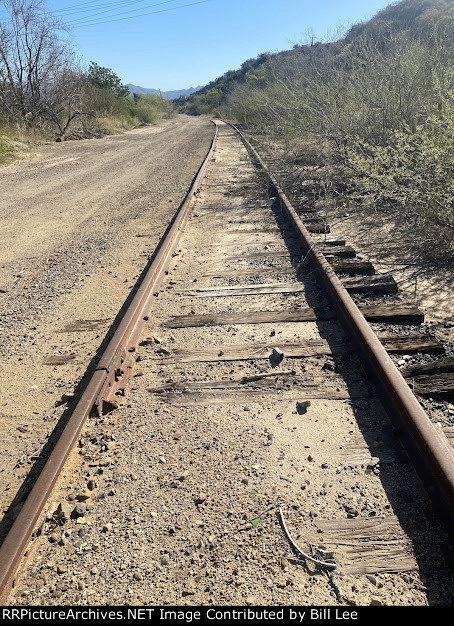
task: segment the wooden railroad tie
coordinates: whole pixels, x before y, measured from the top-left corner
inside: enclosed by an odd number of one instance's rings
[[[211,297],[240,296],[279,293],[296,293],[309,291],[302,283],[281,283],[273,283],[253,284],[218,286],[193,289],[185,291],[184,295],[202,298]],[[353,292],[366,292],[395,293],[399,290],[395,281],[391,275],[375,275],[367,277],[344,278],[342,282],[347,290]]]
[[[325,339],[307,339],[298,341],[288,342],[248,343],[233,345],[224,345],[190,349],[182,348],[175,348],[165,357],[158,348],[154,358],[160,359],[160,363],[229,361],[270,359],[273,350],[276,346],[282,351],[285,358],[301,358],[345,353],[348,349],[344,343],[329,342]],[[404,337],[399,337],[395,335],[379,335],[379,339],[387,351],[396,353],[423,352],[430,352],[437,353],[444,352],[444,347],[439,341],[432,337],[422,333],[414,333]],[[150,340],[150,344],[145,345],[153,345],[154,341]]]
[[[210,326],[236,324],[279,323],[292,322],[314,322],[320,320],[328,320],[337,318],[335,313],[322,312],[316,313],[313,308],[305,307],[299,309],[275,311],[261,311],[227,312],[176,316],[164,322],[163,326],[170,328],[176,328]],[[421,324],[424,320],[424,314],[415,305],[367,305],[359,307],[365,318],[371,322],[382,322],[408,324]]]
[[[443,358],[431,362],[415,365],[405,367],[400,370],[403,376],[406,378],[409,385],[417,395],[430,396],[454,396],[454,359],[450,358]]]

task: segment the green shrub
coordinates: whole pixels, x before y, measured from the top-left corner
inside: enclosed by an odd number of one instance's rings
[[[153,93],[144,95],[134,94],[134,103],[131,107],[131,111],[140,122],[146,124],[156,124],[160,119],[164,117],[168,118],[174,115],[174,109],[172,103],[164,98],[161,94],[151,94]]]
[[[370,206],[398,210],[402,216],[414,228],[414,238],[425,254],[433,258],[445,255],[454,255],[454,91],[449,91],[440,96],[440,102],[425,121],[412,129],[407,126],[401,131],[394,131],[386,145],[373,145],[358,137],[346,150],[346,163],[351,169],[357,194]]]

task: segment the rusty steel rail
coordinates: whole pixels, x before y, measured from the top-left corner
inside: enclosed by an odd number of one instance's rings
[[[198,191],[216,142],[218,129],[215,123],[215,132],[208,152],[184,200],[173,219],[173,223],[161,242],[158,251],[96,367],[83,394],[75,407],[67,424],[4,541],[0,548],[0,602],[4,603],[14,584],[14,578],[23,563],[36,526],[45,506],[71,452],[76,444],[90,413],[94,410],[101,414],[106,403],[110,406],[115,406],[115,395],[123,393],[125,383],[135,361],[134,352],[141,333],[148,320],[149,302],[162,280],[177,245],[191,208],[193,197]]]
[[[385,349],[324,256],[317,247],[314,240],[280,187],[276,179],[268,169],[257,152],[239,129],[230,124],[240,137],[252,157],[267,176],[272,186],[278,195],[280,204],[293,224],[307,255],[318,270],[324,287],[339,314],[339,318],[347,334],[355,344],[372,379],[391,420],[397,427],[397,431],[406,448],[420,479],[450,534],[454,535],[454,450],[441,429],[432,423],[403,377],[392,361]]]

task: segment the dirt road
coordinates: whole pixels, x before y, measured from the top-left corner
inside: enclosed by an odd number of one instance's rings
[[[49,437],[70,402],[70,397],[97,351],[113,321],[183,198],[208,149],[214,130],[209,120],[180,116],[153,127],[146,127],[101,139],[48,145],[28,160],[15,163],[0,170],[0,213],[2,217],[0,247],[0,349],[1,365],[0,390],[0,508],[9,513],[0,528],[0,538],[24,495],[16,490],[41,455]]]

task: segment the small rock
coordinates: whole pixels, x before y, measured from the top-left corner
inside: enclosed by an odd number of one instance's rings
[[[142,581],[143,579],[143,575],[139,572],[135,572],[133,576],[133,578],[137,581]]]
[[[185,597],[192,595],[195,595],[196,592],[194,588],[190,587],[191,588],[184,589],[182,592],[182,596]]]
[[[208,496],[207,495],[206,493],[200,493],[196,498],[196,504],[201,504],[206,501]]]
[[[404,575],[403,573],[402,578],[407,584],[410,584],[412,582],[412,578],[409,576],[405,574]]]
[[[346,507],[347,517],[349,518],[359,517],[360,513],[357,508],[348,506]]]
[[[78,504],[80,505],[76,505],[73,510],[71,515],[73,516],[71,517],[82,517],[86,514],[87,510],[85,506]]]
[[[58,504],[55,514],[56,516],[61,519],[65,519],[65,520],[70,518],[74,508],[74,505],[66,501],[63,501]]]
[[[83,489],[77,493],[76,500],[80,502],[83,502],[87,500],[91,497],[91,493],[89,489],[87,488]]]

